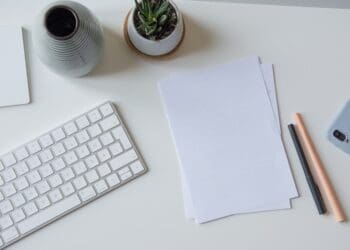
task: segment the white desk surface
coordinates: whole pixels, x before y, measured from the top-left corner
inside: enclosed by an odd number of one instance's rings
[[[325,140],[325,131],[334,113],[350,96],[350,10],[345,10],[192,2],[177,2],[185,15],[187,32],[184,42],[178,51],[169,60],[151,60],[140,57],[128,48],[122,38],[122,25],[124,17],[133,4],[133,0],[98,1],[88,0],[80,1],[95,12],[105,27],[106,45],[106,55],[99,67],[90,76],[79,79],[66,79],[52,73],[40,63],[34,54],[31,39],[31,25],[37,13],[48,1],[2,0],[0,4],[0,24],[22,24],[28,31],[25,36],[32,101],[30,105],[7,108],[0,108],[0,152],[5,152],[105,100],[112,100],[117,104],[150,169],[148,174],[56,222],[10,247],[17,250],[100,249],[155,249],[181,250],[228,249],[290,250],[299,249],[328,249],[347,250],[350,246],[350,223],[337,224],[331,215],[319,216],[315,207],[286,127],[294,111],[302,112],[346,212],[350,217],[350,156],[339,151]],[[301,197],[293,201],[293,210],[234,216],[204,225],[198,225],[184,217],[178,162],[158,93],[157,82],[174,71],[225,62],[248,55],[260,55],[263,62],[270,62],[276,65],[277,86],[285,143]]]

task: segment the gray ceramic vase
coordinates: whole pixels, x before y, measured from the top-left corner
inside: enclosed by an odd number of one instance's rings
[[[97,19],[86,7],[78,3],[70,1],[58,1],[49,5],[41,12],[36,21],[33,31],[33,40],[36,52],[43,63],[55,72],[64,76],[75,77],[83,76],[89,73],[96,65],[100,60],[103,50],[103,33],[102,28]]]

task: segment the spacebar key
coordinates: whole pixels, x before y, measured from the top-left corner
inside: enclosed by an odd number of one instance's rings
[[[28,219],[18,223],[18,228],[21,234],[24,234],[45,224],[56,217],[77,206],[81,203],[81,202],[77,195],[73,195],[47,208],[35,215],[34,215]]]

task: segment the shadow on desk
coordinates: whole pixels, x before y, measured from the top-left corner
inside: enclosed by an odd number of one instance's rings
[[[103,57],[100,62],[97,66],[88,76],[96,77],[114,74],[127,70],[136,66],[137,60],[136,56],[132,54],[128,46],[124,41],[124,39],[121,34],[116,33],[115,31],[108,27],[104,26],[103,28],[104,32],[105,44],[105,49]]]
[[[214,34],[211,34],[210,31],[189,16],[185,15],[184,19],[185,21],[185,36],[179,48],[171,54],[155,58],[143,55],[135,51],[127,45],[122,35],[117,33],[109,27],[103,27],[105,39],[105,51],[100,63],[97,66],[88,76],[96,77],[114,74],[124,71],[132,70],[137,67],[138,61],[143,60],[149,61],[151,63],[159,61],[169,61],[178,58],[184,58],[203,51],[208,51],[212,44],[212,38]]]

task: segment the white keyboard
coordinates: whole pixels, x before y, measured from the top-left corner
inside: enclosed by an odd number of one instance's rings
[[[112,103],[108,102],[81,115],[77,118],[72,120],[5,155],[0,158],[0,249],[1,249],[55,220],[135,178],[145,173],[147,169],[141,157],[126,130],[115,108]]]

